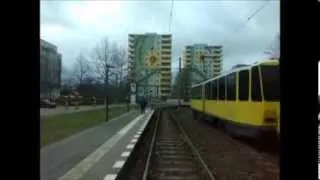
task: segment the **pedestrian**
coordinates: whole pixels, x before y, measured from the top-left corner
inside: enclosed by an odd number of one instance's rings
[[[146,106],[147,104],[146,100],[144,96],[142,96],[140,100],[140,105],[141,113],[144,113],[145,111]]]
[[[138,100],[140,108],[140,112],[143,113],[143,97],[141,96]]]
[[[69,99],[68,101],[68,96],[65,96],[64,98],[65,108],[68,109],[69,105],[69,101],[68,103]]]
[[[92,98],[92,100],[93,106],[96,107],[96,99],[94,95]]]

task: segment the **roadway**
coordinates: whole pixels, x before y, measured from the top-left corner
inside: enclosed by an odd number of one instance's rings
[[[74,109],[76,108],[72,106],[67,108],[63,106],[59,106],[55,108],[40,108],[40,116],[49,116],[61,114],[73,113],[76,112],[87,111],[96,109],[100,109],[105,108],[105,105],[99,105],[95,107],[93,106],[79,106],[79,108],[78,109]],[[111,107],[109,108],[116,107],[126,106],[126,104],[112,104],[108,106]]]

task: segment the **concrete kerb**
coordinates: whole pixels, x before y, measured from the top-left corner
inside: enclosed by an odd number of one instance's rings
[[[155,110],[151,110],[151,113],[146,116],[146,118],[149,118],[146,121],[138,131],[142,132],[138,138],[136,139],[138,139],[133,148],[130,154],[125,161],[124,165],[122,167],[118,172],[116,176],[116,179],[119,180],[125,179],[125,177],[135,161],[137,156],[137,152],[136,154],[137,148],[142,142],[142,140],[144,136],[150,129],[151,119],[153,119],[156,113],[155,114]]]

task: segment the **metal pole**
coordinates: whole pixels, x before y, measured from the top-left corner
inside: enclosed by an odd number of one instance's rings
[[[128,89],[127,102],[127,112],[131,111],[130,110],[130,101],[131,95],[130,91],[131,93],[130,81],[128,81]]]
[[[205,77],[204,81],[206,78],[205,67],[204,63],[204,59],[203,58],[202,65],[203,70]]]
[[[106,121],[110,120],[109,119],[109,107],[108,109],[109,103],[108,89],[109,73],[109,68],[112,68],[112,66],[106,64],[106,65],[105,71],[106,70],[105,74],[106,72],[105,77],[106,75],[105,80],[105,86],[106,90],[105,88],[106,94],[106,98],[105,96],[106,102],[106,108],[105,106],[106,110]]]
[[[108,121],[109,119],[109,114],[108,110],[109,112],[108,105],[109,102],[108,97],[108,86],[109,72],[109,68],[107,64],[106,66],[106,70],[105,75],[106,73],[105,82],[105,88],[106,94],[105,98],[106,102],[105,101],[106,108],[105,106],[106,110],[106,115],[105,119],[106,117],[105,121]]]
[[[181,104],[181,83],[182,85],[181,79],[182,81],[181,72],[181,57],[179,57],[179,96],[178,103],[180,108]]]

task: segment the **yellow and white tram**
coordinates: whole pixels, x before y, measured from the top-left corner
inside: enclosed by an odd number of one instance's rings
[[[216,77],[192,86],[191,91],[191,107],[195,116],[201,115],[222,127],[226,130],[240,136],[256,137],[266,132],[280,132],[280,89],[279,66],[279,60],[266,60],[249,66],[233,69]]]

